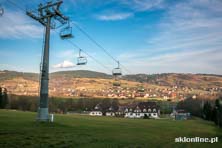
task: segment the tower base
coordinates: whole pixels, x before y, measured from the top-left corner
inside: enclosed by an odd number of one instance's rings
[[[49,117],[48,108],[39,108],[38,110],[37,121],[49,122],[47,121],[49,121]]]

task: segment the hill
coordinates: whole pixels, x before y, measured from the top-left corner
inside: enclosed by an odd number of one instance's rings
[[[222,139],[222,130],[216,127],[213,123],[197,119],[184,121],[162,120],[131,119],[106,117],[92,117],[84,115],[55,115],[55,123],[41,123],[35,122],[36,113],[15,111],[0,110],[0,148],[19,147],[47,147],[68,147],[99,148],[110,147],[114,148],[121,147],[139,147],[143,148],[148,147],[163,147],[167,148],[178,147],[202,147],[204,148],[211,147],[217,148],[222,147],[221,137]],[[207,137],[209,138],[218,137],[219,142],[215,143],[174,143],[176,137]]]
[[[112,78],[112,76],[104,73],[92,71],[84,70],[78,70],[74,71],[62,71],[51,73],[50,76],[52,78],[66,77],[67,78],[95,78],[108,79]],[[0,71],[0,81],[1,81],[7,80],[19,77],[21,77],[25,79],[31,80],[38,81],[39,77],[39,74],[35,73],[18,72],[14,71],[10,71],[4,70],[6,71]]]
[[[178,74],[174,73],[146,75],[147,74],[125,75],[120,78],[121,87],[117,87],[113,87],[114,79],[113,81],[112,76],[107,74],[98,72],[82,70],[77,71],[63,71],[52,73],[50,75],[50,82],[49,87],[50,91],[50,95],[54,96],[73,97],[85,96],[92,97],[107,97],[126,98],[143,97],[145,96],[151,98],[158,98],[173,99],[180,98],[182,99],[190,95],[200,95],[205,96],[216,97],[222,93],[222,76],[218,75],[198,74]],[[0,86],[6,87],[10,93],[21,95],[38,95],[39,89],[39,75],[35,73],[24,73],[12,71],[0,71]],[[139,92],[138,93],[138,89],[143,90],[143,93]],[[117,88],[120,90],[115,90]]]
[[[57,77],[75,78],[93,78],[108,79],[112,78],[112,76],[104,73],[92,71],[84,70],[78,70],[74,71],[62,71],[51,73],[50,75],[52,78]]]
[[[148,75],[144,74],[128,75],[124,76],[123,79],[133,81],[144,83],[147,83],[155,85],[166,86],[171,86],[190,87],[196,89],[211,87],[222,87],[222,77],[221,75],[207,74],[187,74],[169,73],[165,73],[161,74],[156,74]]]
[[[21,72],[13,71],[3,70],[5,71],[0,71],[0,81],[10,80],[11,79],[21,77],[25,79],[30,80],[38,81],[39,75],[40,74],[33,73],[29,73]]]

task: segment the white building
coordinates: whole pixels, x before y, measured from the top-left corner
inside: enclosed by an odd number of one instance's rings
[[[89,114],[89,115],[94,116],[102,116],[102,112],[100,111],[91,111]]]
[[[159,118],[160,112],[159,106],[157,106],[156,102],[139,102],[141,103],[131,105],[126,108],[124,112],[125,112],[125,117],[128,118]]]

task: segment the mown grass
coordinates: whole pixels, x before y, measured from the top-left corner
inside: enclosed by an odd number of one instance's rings
[[[36,113],[16,111],[0,110],[0,148],[23,148],[34,147],[38,148],[41,147],[45,148],[50,147],[73,147],[98,148],[103,147],[114,148],[131,147],[129,148],[158,147],[170,148],[173,147],[215,147],[222,147],[222,130],[218,128],[212,123],[199,119],[184,121],[162,120],[129,119],[106,117],[91,117],[84,115],[55,115],[55,123],[40,123],[35,121]],[[174,140],[177,137],[219,137],[219,142],[214,144],[208,143],[175,143]]]

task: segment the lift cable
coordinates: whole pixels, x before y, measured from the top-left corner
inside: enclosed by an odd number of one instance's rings
[[[110,68],[109,68],[103,64],[94,57],[84,50],[83,50],[77,45],[70,40],[65,40],[72,45],[79,50],[80,50],[84,53],[89,57],[95,61],[96,63],[100,65],[107,70],[110,71]],[[58,33],[58,32],[57,31],[57,33]]]
[[[77,24],[73,22],[71,23],[81,32],[90,40],[96,45],[103,51],[112,59],[116,62],[118,63],[119,61],[112,56],[105,48],[94,39],[88,34],[90,33],[88,33],[85,31],[84,31],[82,27],[81,27]],[[119,63],[120,66],[121,64],[121,68],[122,66],[125,70],[126,71],[129,73],[131,73],[123,64]]]
[[[95,44],[101,49],[112,59],[116,62],[118,63],[119,61],[114,58],[104,47],[97,42],[85,31],[78,25],[77,24],[72,22],[72,24],[74,24],[79,31],[80,31]],[[26,12],[26,10],[19,6],[15,3],[10,0],[7,0],[7,2],[9,2],[20,9]],[[100,65],[103,64],[101,63],[92,56],[87,53],[88,52],[83,51],[84,53],[93,59],[98,63],[100,63]],[[124,65],[120,63],[121,67],[123,67],[123,69],[129,73],[131,73]],[[76,47],[79,49],[82,49],[78,47]],[[46,0],[42,0],[45,1],[46,3]],[[71,42],[70,40],[69,42]]]
[[[94,57],[84,50],[82,50],[81,48],[71,41],[69,40],[65,40],[68,42],[76,48],[80,50],[80,48],[82,52],[86,54],[86,55],[95,61],[96,63],[100,65],[107,70],[110,71],[110,68],[109,68],[103,64]],[[25,12],[27,11],[21,7],[14,2],[10,0],[5,1],[8,2],[21,10]],[[58,33],[55,29],[54,31],[59,34],[59,31]]]
[[[73,22],[71,23],[75,26],[76,26],[77,29],[81,32],[90,40],[96,45],[103,51],[112,59],[126,71],[130,74],[131,74],[130,70],[127,69],[129,68],[126,68],[123,64],[119,63],[119,61],[112,56],[105,48],[94,39],[88,34],[90,33],[87,33],[87,32],[82,29],[84,28],[82,28],[77,24]],[[45,2],[47,2],[47,0],[42,0]]]

